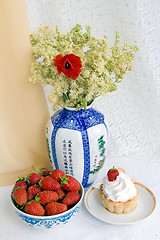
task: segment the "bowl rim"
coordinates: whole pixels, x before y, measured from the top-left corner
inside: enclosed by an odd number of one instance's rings
[[[45,220],[43,219],[52,219],[56,218],[61,217],[71,212],[81,203],[84,196],[84,188],[80,182],[81,199],[80,197],[80,199],[73,207],[66,211],[62,213],[54,215],[46,216],[48,215],[40,216],[33,215],[23,212],[25,211],[22,211],[15,206],[12,199],[12,195],[11,198],[10,197],[11,201],[11,202],[16,211],[21,214],[27,217],[39,219]]]

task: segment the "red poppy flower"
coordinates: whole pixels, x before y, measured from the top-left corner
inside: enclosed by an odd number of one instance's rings
[[[61,54],[60,54],[58,55],[57,55],[54,61],[54,66],[58,67],[57,68],[58,73],[59,75],[62,71],[68,78],[70,78],[74,80],[77,78],[82,70],[81,68],[82,66],[80,57],[77,56],[73,54],[65,55],[63,58]]]

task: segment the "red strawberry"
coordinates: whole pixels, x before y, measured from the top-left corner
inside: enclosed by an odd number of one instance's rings
[[[58,194],[55,192],[54,191],[46,190],[47,191],[43,191],[38,194],[35,199],[37,201],[44,205],[45,204],[47,204],[51,202],[59,200],[58,199]]]
[[[58,169],[54,169],[56,170],[53,170],[51,174],[52,178],[59,182],[60,182],[62,176],[66,175],[65,174],[64,172]]]
[[[64,198],[65,194],[65,193],[62,188],[59,188],[59,189],[55,191],[58,195],[58,200],[62,200]]]
[[[42,176],[47,177],[45,176],[50,176],[51,172],[52,171],[47,169],[42,171]]]
[[[45,208],[46,214],[50,216],[50,215],[54,215],[59,214],[63,212],[67,211],[67,205],[60,203],[56,202],[52,202],[48,204]]]
[[[27,189],[27,185],[28,186],[26,181],[21,179],[20,179],[15,183],[14,188],[22,187],[21,188]]]
[[[67,176],[65,175],[61,177],[61,184],[62,188],[66,191],[79,191],[80,189],[80,185],[78,181],[73,177],[71,176]]]
[[[68,205],[66,206],[71,205],[72,205],[78,202],[80,198],[79,192],[78,194],[76,191],[71,191],[69,192],[68,192],[62,202],[62,203]]]
[[[109,182],[110,181],[112,181],[116,180],[117,176],[119,176],[119,171],[114,167],[110,169],[107,174]]]
[[[55,180],[51,177],[47,176],[48,177],[44,177],[42,180],[41,179],[39,183],[40,187],[44,190],[58,190],[60,188],[60,184]]]
[[[35,201],[30,201],[32,202],[28,202],[25,206],[24,211],[29,214],[37,216],[44,216],[45,212],[45,211],[41,204]]]
[[[27,193],[27,197],[28,201],[30,201],[34,199],[37,194],[41,192],[41,190],[38,186],[34,185],[31,185],[28,189]]]
[[[37,173],[45,177],[46,176],[50,175],[51,171],[47,169],[41,170],[39,173],[32,165],[33,170]]]
[[[31,184],[32,185],[38,183],[40,180],[41,178],[42,180],[43,176],[39,174],[34,172],[34,173],[29,174],[27,177],[27,179],[30,185]]]
[[[27,191],[23,188],[19,188],[21,187],[18,188],[13,190],[12,196],[15,201],[18,205],[22,206],[27,203]]]

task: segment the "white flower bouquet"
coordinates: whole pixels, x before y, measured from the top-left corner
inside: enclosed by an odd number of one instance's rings
[[[109,46],[106,35],[103,39],[98,39],[91,35],[91,29],[88,25],[83,33],[81,25],[77,24],[71,31],[66,34],[61,33],[58,28],[54,29],[52,27],[45,25],[41,25],[35,32],[30,35],[31,42],[33,46],[33,53],[36,61],[32,63],[31,74],[29,78],[29,82],[34,83],[40,83],[44,85],[48,84],[53,86],[49,99],[53,104],[54,111],[61,107],[73,107],[78,110],[84,107],[84,109],[93,102],[95,98],[117,89],[117,85],[124,77],[127,71],[132,70],[132,62],[135,56],[135,52],[138,50],[138,46],[133,46],[129,43],[124,42],[120,44],[120,37],[117,31],[116,33],[114,46]]]

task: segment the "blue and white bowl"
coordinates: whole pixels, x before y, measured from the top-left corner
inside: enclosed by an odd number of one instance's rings
[[[80,208],[81,203],[84,195],[84,190],[82,185],[80,184],[81,186],[80,191],[81,197],[79,201],[70,209],[63,213],[55,215],[49,216],[36,216],[28,214],[18,209],[14,204],[11,197],[11,200],[12,204],[15,209],[18,216],[27,224],[32,227],[39,229],[53,229],[59,226],[61,226],[67,223],[76,215]]]

